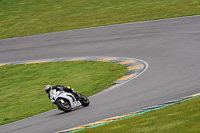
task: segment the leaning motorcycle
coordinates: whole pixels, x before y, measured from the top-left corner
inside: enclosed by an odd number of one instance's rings
[[[90,102],[88,98],[85,96],[81,94],[79,94],[79,98],[77,101],[77,99],[72,93],[66,92],[62,90],[56,91],[56,89],[54,89],[50,91],[50,99],[52,103],[53,104],[57,105],[58,109],[63,111],[68,112],[75,108],[80,106],[84,106],[84,107],[88,106]]]

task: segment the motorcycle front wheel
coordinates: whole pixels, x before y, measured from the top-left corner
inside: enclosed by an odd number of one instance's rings
[[[68,100],[64,99],[58,99],[55,104],[57,105],[58,109],[63,111],[68,112],[72,110],[71,106]],[[64,101],[64,102],[63,103],[63,101]]]

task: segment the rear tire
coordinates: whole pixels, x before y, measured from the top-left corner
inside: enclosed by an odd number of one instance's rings
[[[81,102],[82,106],[86,107],[86,105],[87,107],[90,103],[89,99],[85,96],[81,94],[79,94],[80,96],[79,101]]]
[[[66,112],[70,112],[72,109],[70,104],[68,100],[64,99],[58,99],[56,102],[56,104],[59,110],[65,111]],[[63,103],[59,100],[64,100],[65,103]]]

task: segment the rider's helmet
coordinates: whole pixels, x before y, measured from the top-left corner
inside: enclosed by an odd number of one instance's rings
[[[52,88],[52,86],[51,85],[47,85],[45,88],[46,93],[50,93],[49,92]]]

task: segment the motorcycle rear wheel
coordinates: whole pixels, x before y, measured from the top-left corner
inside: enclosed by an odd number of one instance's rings
[[[79,94],[80,96],[79,102],[80,101],[82,105],[83,106],[85,107],[88,106],[90,103],[89,99],[85,96],[81,94]]]

